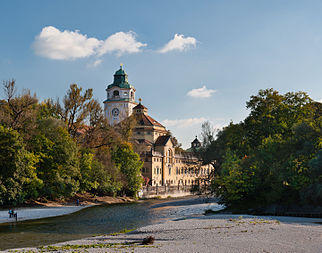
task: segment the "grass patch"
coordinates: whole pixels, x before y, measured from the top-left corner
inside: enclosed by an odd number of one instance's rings
[[[249,221],[249,223],[254,225],[259,224],[280,224],[280,221],[276,220],[271,220],[259,219],[255,219],[251,221]]]
[[[68,244],[60,246],[50,246],[52,245],[46,246],[42,246],[37,249],[40,249],[42,253],[43,252],[59,251],[72,250],[80,250],[98,248],[109,248],[120,249],[138,247],[154,247],[156,246],[141,245],[135,242],[127,242],[125,243],[108,243],[88,244],[81,245],[77,244]]]
[[[124,229],[118,232],[115,232],[108,235],[115,236],[122,234],[128,233],[133,231],[136,229]]]

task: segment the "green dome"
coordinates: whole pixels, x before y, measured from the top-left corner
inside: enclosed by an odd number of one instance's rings
[[[122,67],[120,67],[120,69],[115,72],[114,76],[117,75],[126,75],[127,76],[126,72],[122,69]]]
[[[132,88],[128,81],[128,77],[127,73],[123,70],[122,65],[121,65],[119,70],[116,71],[114,75],[114,82],[112,84],[108,85],[108,89],[109,89],[116,86],[120,88],[128,88],[128,89]]]

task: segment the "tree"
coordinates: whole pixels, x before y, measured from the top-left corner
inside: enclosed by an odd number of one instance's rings
[[[42,186],[42,181],[37,178],[35,165],[37,162],[36,156],[26,150],[22,139],[18,132],[12,129],[4,127],[0,125],[0,205],[9,204],[20,204],[27,198],[37,197],[39,188]]]
[[[7,81],[4,81],[3,84],[5,96],[5,100],[2,100],[0,104],[0,123],[8,127],[18,131],[27,135],[29,135],[35,125],[36,117],[36,109],[38,101],[35,95],[31,96],[30,91],[26,90],[20,95],[16,95],[16,91],[15,80],[11,80]]]
[[[215,132],[215,130],[209,121],[207,121],[202,124],[201,136],[202,138],[202,144],[204,148],[206,148],[210,145],[211,145],[214,140]]]
[[[50,118],[39,121],[37,129],[37,133],[34,137],[30,145],[34,154],[39,158],[39,162],[37,164],[37,174],[39,178],[43,180],[45,184],[42,190],[42,194],[52,199],[58,198],[62,196],[68,197],[74,195],[79,189],[80,172],[78,154],[78,148],[75,141],[70,136],[63,122],[56,119]]]
[[[242,203],[253,203],[253,205],[260,205],[301,203],[305,203],[305,198],[310,199],[310,203],[317,204],[320,199],[321,182],[316,178],[321,178],[322,172],[317,164],[319,160],[318,153],[322,146],[322,119],[320,103],[313,102],[304,92],[289,92],[283,95],[272,89],[260,90],[260,91],[247,102],[247,108],[251,110],[249,116],[243,121],[237,124],[231,123],[226,127],[219,131],[214,141],[208,141],[206,147],[202,151],[203,157],[205,161],[216,159],[216,176],[213,190],[222,197],[222,201],[227,205],[238,205]],[[310,198],[304,191],[312,192],[315,188],[317,193]],[[209,127],[207,127],[204,135],[208,137]]]
[[[139,190],[143,182],[141,175],[141,170],[143,165],[143,161],[141,161],[140,157],[137,153],[136,154],[128,143],[123,143],[114,148],[112,155],[112,160],[114,161],[115,165],[125,177],[124,186],[123,186],[125,191],[128,195],[136,197]]]
[[[79,130],[83,129],[84,125],[84,121],[85,121],[89,114],[90,108],[93,103],[92,98],[93,94],[92,93],[92,89],[87,89],[82,95],[82,88],[78,87],[77,84],[71,84],[69,89],[63,100],[63,107],[57,100],[56,106],[57,112],[62,120],[64,121],[68,129],[68,131],[73,138],[76,138],[77,134]]]

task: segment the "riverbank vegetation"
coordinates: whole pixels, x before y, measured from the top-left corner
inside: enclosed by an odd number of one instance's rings
[[[212,190],[228,208],[255,207],[266,207],[274,205],[281,205],[290,206],[295,204],[299,205],[322,206],[322,104],[314,101],[304,92],[289,92],[284,95],[272,89],[266,89],[251,97],[246,106],[250,113],[240,124],[232,122],[214,135],[214,131],[208,122],[203,125],[203,147],[201,153],[205,163],[212,162],[215,166],[215,173],[212,185]]]
[[[116,127],[111,127],[106,120],[99,102],[93,98],[92,89],[84,91],[75,84],[72,84],[61,102],[50,99],[39,101],[36,95],[32,95],[29,91],[17,92],[14,80],[4,81],[4,99],[0,101],[0,205],[11,205],[20,204],[27,200],[41,198],[52,199],[67,198],[73,196],[77,193],[88,192],[97,195],[109,195],[113,196],[120,195],[135,196],[142,181],[140,171],[143,164],[138,154],[135,153],[129,140],[133,120],[132,117]]]

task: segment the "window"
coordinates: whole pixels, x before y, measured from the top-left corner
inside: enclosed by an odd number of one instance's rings
[[[119,91],[117,90],[116,89],[113,93],[113,95],[114,97],[119,96]]]
[[[171,167],[169,167],[169,175],[171,175]]]

